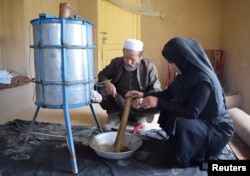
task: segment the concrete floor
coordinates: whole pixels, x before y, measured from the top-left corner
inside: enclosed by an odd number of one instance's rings
[[[94,119],[89,106],[85,106],[83,107],[70,109],[69,112],[72,126],[73,125],[92,126],[96,126]],[[59,123],[64,124],[64,118],[63,109],[54,109],[40,108],[38,115],[36,120],[39,122],[46,122]],[[36,111],[36,107],[35,105],[33,106],[28,108],[17,114],[12,115],[8,117],[1,118],[0,120],[0,124],[4,124],[9,121],[16,119],[28,120],[32,120],[35,112]],[[93,105],[92,103],[95,112],[98,118],[101,125],[102,127],[106,121],[107,118],[106,111],[103,110],[98,103],[94,103]]]

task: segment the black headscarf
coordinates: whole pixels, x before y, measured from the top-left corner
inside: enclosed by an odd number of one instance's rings
[[[195,67],[205,74],[210,79],[212,88],[214,92],[216,97],[216,101],[219,109],[225,106],[223,102],[224,100],[224,93],[220,83],[214,70],[206,54],[201,46],[195,39],[189,38],[179,37],[175,37],[165,44],[165,45],[162,51],[162,55],[169,61],[175,63],[175,65],[179,68],[183,75],[184,74],[189,70],[190,72],[190,68]]]

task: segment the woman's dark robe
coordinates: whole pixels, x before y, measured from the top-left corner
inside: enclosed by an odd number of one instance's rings
[[[173,153],[180,164],[185,167],[195,164],[201,164],[212,159],[216,159],[222,150],[230,140],[234,132],[233,123],[227,111],[223,89],[218,82],[217,78],[208,62],[204,64],[200,61],[207,58],[199,58],[202,57],[206,57],[200,46],[197,50],[197,43],[191,39],[176,38],[166,44],[163,50],[164,57],[175,64],[181,71],[183,73],[178,75],[167,89],[161,92],[151,93],[145,93],[144,96],[152,95],[158,97],[158,101],[157,108],[161,111],[159,119],[159,123],[169,136],[169,141],[171,144]],[[202,65],[206,69],[201,69],[195,62]],[[190,61],[190,57],[196,57]],[[195,52],[190,54],[189,52]]]

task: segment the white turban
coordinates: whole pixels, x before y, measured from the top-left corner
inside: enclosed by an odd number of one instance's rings
[[[133,39],[126,39],[125,41],[124,48],[129,49],[135,51],[143,51],[143,42],[139,40]]]

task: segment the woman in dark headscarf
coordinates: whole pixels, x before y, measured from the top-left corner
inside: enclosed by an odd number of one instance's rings
[[[169,142],[171,145],[174,156],[181,166],[186,167],[198,164],[203,167],[208,160],[216,159],[222,150],[230,140],[234,132],[233,123],[228,113],[225,101],[224,92],[209,60],[204,51],[198,42],[191,38],[176,37],[167,42],[162,50],[162,54],[168,62],[170,66],[170,69],[178,73],[176,77],[169,87],[164,91],[153,93],[146,93],[135,91],[131,91],[125,96],[131,96],[135,98],[132,104],[136,106],[137,99],[143,97],[143,101],[140,107],[146,109],[155,107],[161,111],[159,122],[161,126],[169,136]]]

